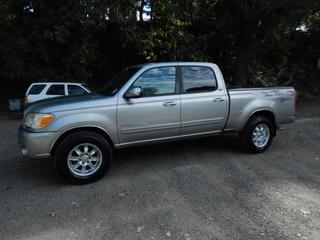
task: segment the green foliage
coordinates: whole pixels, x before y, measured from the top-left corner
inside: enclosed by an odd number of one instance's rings
[[[320,57],[320,7],[318,1],[306,0],[301,1],[289,0],[280,1],[270,0],[241,0],[231,1],[205,0],[175,0],[121,0],[117,1],[105,0],[56,0],[40,1],[8,0],[0,4],[0,73],[1,87],[8,92],[16,92],[18,86],[22,93],[28,84],[35,81],[76,81],[87,82],[97,87],[122,68],[128,65],[154,61],[213,61],[221,67],[227,81],[231,84],[263,85],[267,86],[292,84],[301,89],[306,89],[313,94],[318,94],[320,76],[317,62]],[[296,30],[302,24],[307,31]]]
[[[206,58],[205,54],[200,50],[201,45],[190,45],[190,43],[195,42],[195,36],[191,34],[185,29],[191,24],[187,22],[183,22],[176,20],[168,20],[165,24],[157,25],[153,25],[149,27],[152,28],[148,31],[141,31],[137,30],[133,32],[127,31],[126,40],[132,45],[137,45],[138,55],[142,56],[145,61],[168,61],[185,60],[196,61],[205,60]]]

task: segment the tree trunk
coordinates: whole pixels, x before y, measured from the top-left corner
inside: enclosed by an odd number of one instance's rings
[[[154,9],[156,0],[151,0],[150,5],[151,9],[150,16],[150,21],[152,21],[154,17],[153,18],[154,13]]]
[[[140,0],[140,5],[141,3],[139,10],[139,21],[141,22],[145,21],[143,19],[144,8],[145,4],[145,0]]]
[[[254,48],[254,38],[255,36],[254,27],[250,26],[249,24],[245,24],[243,29],[240,34],[238,40],[238,52],[237,57],[236,68],[235,73],[236,85],[245,86],[247,83],[250,58]]]

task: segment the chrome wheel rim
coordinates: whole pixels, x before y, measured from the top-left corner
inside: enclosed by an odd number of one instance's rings
[[[69,152],[68,158],[67,160],[69,169],[74,175],[82,177],[88,176],[93,174],[100,168],[102,161],[102,154],[100,150],[96,145],[89,143],[84,143],[76,146]]]
[[[268,142],[270,137],[270,130],[268,126],[268,125],[261,123],[262,124],[258,124],[253,131],[252,136],[252,141],[255,146],[259,148],[261,148],[267,145]]]

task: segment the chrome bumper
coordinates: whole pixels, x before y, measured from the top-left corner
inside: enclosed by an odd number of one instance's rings
[[[26,130],[21,126],[20,126],[18,130],[18,141],[22,155],[27,157],[34,158],[46,158],[50,157],[50,153],[55,134],[55,132],[30,132]]]

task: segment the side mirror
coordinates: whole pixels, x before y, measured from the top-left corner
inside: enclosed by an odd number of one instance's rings
[[[128,99],[133,98],[137,98],[141,96],[142,95],[142,91],[141,87],[137,86],[133,87],[131,87],[124,95],[125,98]]]

